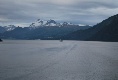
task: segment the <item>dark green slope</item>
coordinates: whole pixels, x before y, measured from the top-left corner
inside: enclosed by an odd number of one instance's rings
[[[94,35],[87,40],[100,41],[118,41],[118,15],[116,15],[110,18],[111,20],[111,22],[107,25],[105,26],[99,31]]]
[[[104,20],[100,23],[88,29],[84,30],[79,30],[67,35],[63,37],[63,39],[70,40],[82,40],[97,41],[118,41],[118,14],[113,16],[112,16],[105,20]]]

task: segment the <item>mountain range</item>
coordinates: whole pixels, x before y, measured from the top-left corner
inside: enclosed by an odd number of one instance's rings
[[[0,37],[6,39],[34,39],[51,40],[55,40],[59,39],[68,40],[76,40],[93,41],[110,41],[117,42],[118,40],[118,14],[113,16],[112,16],[93,26],[87,26],[89,25],[83,26],[81,26],[66,22],[61,23],[57,23],[56,21],[49,19],[51,20],[45,21],[39,19],[35,22],[33,23],[28,27],[23,28],[21,27],[13,27],[9,29],[7,28],[0,27],[0,31],[3,33],[0,33]]]
[[[35,29],[35,28],[44,27],[48,27],[46,26],[51,27],[55,26],[60,27],[64,27],[77,26],[82,26],[78,24],[73,24],[69,22],[67,22],[59,23],[54,20],[51,19],[46,21],[46,20],[37,19],[37,21],[36,21],[32,23],[31,23],[29,27]],[[90,26],[88,25],[83,25],[86,26]]]
[[[52,40],[56,39],[60,39],[60,37],[68,34],[78,30],[82,30],[90,28],[92,26],[87,25],[83,26],[76,25],[71,23],[65,22],[61,23],[57,23],[55,20],[51,20],[51,19],[47,21],[44,21],[39,19],[35,22],[31,23],[32,24],[28,27],[23,27],[25,28],[19,27],[15,27],[14,29],[10,30],[6,30],[6,31],[1,33],[0,36],[1,38],[8,39],[47,39],[45,40],[54,39]]]

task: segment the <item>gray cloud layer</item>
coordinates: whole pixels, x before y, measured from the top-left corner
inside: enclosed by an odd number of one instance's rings
[[[0,0],[0,24],[14,24],[22,26],[28,25],[30,23],[39,18],[44,19],[53,19],[60,22],[61,21],[67,21],[75,23],[88,24],[95,24],[108,17],[114,15],[118,13],[118,1],[116,0],[98,0],[100,1],[92,0]]]

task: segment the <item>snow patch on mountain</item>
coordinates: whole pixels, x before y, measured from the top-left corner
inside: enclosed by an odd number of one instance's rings
[[[13,30],[17,27],[13,25],[7,25],[9,26],[4,26],[5,30],[8,31],[9,31]]]

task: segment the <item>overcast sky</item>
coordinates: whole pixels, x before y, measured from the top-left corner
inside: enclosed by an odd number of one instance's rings
[[[53,19],[58,22],[68,21],[69,22],[81,24],[88,24],[93,25],[100,22],[105,19],[109,17],[118,13],[118,1],[116,0],[0,0],[0,25],[4,25],[13,24],[21,26],[27,26],[31,23],[37,20],[38,19],[48,20],[49,19]]]

